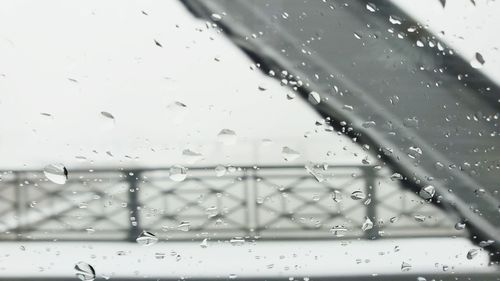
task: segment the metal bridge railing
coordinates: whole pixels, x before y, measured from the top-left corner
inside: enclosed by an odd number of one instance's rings
[[[402,187],[398,182],[391,181],[385,171],[366,166],[325,166],[319,167],[279,166],[226,168],[226,174],[217,176],[213,167],[189,168],[187,178],[180,182],[171,181],[168,169],[144,169],[88,170],[70,171],[70,176],[65,185],[54,184],[45,178],[42,171],[10,171],[1,174],[0,189],[0,240],[123,240],[134,241],[143,230],[153,232],[160,238],[173,240],[210,239],[258,239],[331,239],[436,236],[466,235],[465,231],[456,231],[453,226],[458,220]]]

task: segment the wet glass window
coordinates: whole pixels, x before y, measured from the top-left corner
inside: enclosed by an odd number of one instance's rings
[[[500,41],[496,36],[500,3],[492,0],[405,0],[379,1],[297,0],[65,1],[5,0],[0,3],[0,280],[283,280],[287,281],[342,280],[500,280],[500,152],[499,148],[500,82]]]

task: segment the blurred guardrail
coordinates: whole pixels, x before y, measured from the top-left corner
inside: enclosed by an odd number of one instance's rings
[[[439,236],[467,235],[466,230],[456,230],[454,226],[458,219],[417,196],[400,185],[399,181],[387,181],[389,177],[376,167],[370,166],[321,166],[213,167],[186,168],[187,176],[183,181],[171,180],[169,169],[111,169],[70,171],[68,180],[63,186],[47,180],[42,171],[15,171],[3,172],[0,184],[0,240],[122,240],[135,241],[142,231],[149,231],[162,238],[173,240],[187,240],[203,238],[218,239],[282,239],[330,239]]]

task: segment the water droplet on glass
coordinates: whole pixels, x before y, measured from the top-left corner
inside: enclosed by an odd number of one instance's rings
[[[341,237],[345,236],[348,230],[347,229],[347,228],[341,225],[336,225],[330,229],[330,232],[336,237]]]
[[[419,191],[419,195],[424,199],[427,200],[432,198],[435,194],[435,187],[431,185],[427,185],[429,186],[424,187]]]
[[[216,166],[214,170],[215,170],[215,173],[217,177],[221,177],[225,175],[226,173],[226,169],[223,165],[219,165],[217,166]]]
[[[356,200],[362,200],[366,198],[365,194],[362,191],[358,190],[351,193],[351,199]]]
[[[94,268],[90,265],[86,263],[82,262],[78,262],[74,267],[75,273],[78,279],[85,281],[91,281],[95,280],[96,276],[96,274]]]
[[[177,101],[175,101],[167,106],[167,109],[169,113],[170,117],[174,124],[181,124],[187,114],[187,105],[181,102]]]
[[[236,246],[242,246],[245,242],[244,238],[240,237],[237,237],[230,239],[230,241],[229,241],[231,245]]]
[[[468,251],[467,256],[466,254],[467,259],[471,260],[479,254],[479,249],[472,249]]]
[[[390,178],[392,181],[399,180],[403,180],[403,176],[399,173],[393,173],[390,177]]]
[[[474,68],[478,69],[482,67],[485,63],[485,61],[483,57],[480,53],[476,52],[473,59],[470,61],[470,65]]]
[[[369,230],[373,228],[374,224],[373,223],[370,219],[371,218],[366,217],[366,219],[361,228],[363,232],[364,231]]]
[[[418,147],[412,146],[408,148],[408,157],[412,158],[413,159],[418,159],[420,158],[422,154],[422,150]]]
[[[308,173],[316,179],[320,183],[325,181],[325,179],[322,173],[316,169],[315,168],[312,164],[307,164],[309,165],[305,165],[305,168]]]
[[[403,121],[403,125],[406,127],[410,128],[414,128],[418,127],[418,119],[417,121],[416,117],[412,117],[410,118],[405,118]]]
[[[343,108],[345,110],[349,111],[353,111],[354,109],[354,107],[350,105],[343,105],[342,109]]]
[[[392,14],[389,18],[390,23],[394,25],[401,25],[402,22],[401,19],[395,16],[392,16]]]
[[[101,111],[103,112],[100,112],[101,119],[103,120],[102,125],[102,129],[105,130],[109,130],[113,128],[115,124],[115,117],[110,113],[105,111]]]
[[[316,92],[312,91],[311,93],[310,91],[308,98],[309,102],[313,104],[314,105],[316,105],[320,103],[321,102],[321,98],[319,94]]]
[[[222,17],[220,14],[214,13],[211,15],[211,19],[214,21],[219,21],[223,18]]]
[[[412,267],[409,263],[405,262],[402,262],[401,267],[401,271],[405,272],[410,271]]]
[[[53,182],[57,184],[65,184],[68,179],[68,172],[64,165],[62,164],[52,164],[44,167],[44,174],[46,178]]]
[[[143,231],[136,239],[136,242],[141,245],[146,246],[148,246],[156,244],[158,242],[158,238],[152,233],[147,231]]]
[[[424,215],[415,215],[414,218],[417,222],[424,222],[426,218]]]
[[[286,146],[282,148],[282,155],[285,161],[293,161],[300,157],[301,156],[299,152],[294,150]]]
[[[115,119],[113,115],[111,113],[104,111],[102,111],[101,114],[103,117],[113,120]]]
[[[218,134],[217,136],[219,141],[226,145],[232,145],[236,143],[236,133],[233,131],[229,129],[222,129]]]
[[[206,238],[200,243],[200,247],[203,248],[207,248],[208,246],[208,239]]]
[[[343,198],[343,196],[341,192],[337,190],[334,190],[332,194],[332,198],[334,202],[338,203],[342,202]]]
[[[182,155],[185,161],[189,164],[193,164],[199,161],[203,158],[203,155],[200,153],[198,153],[188,149],[184,149],[186,150],[183,150]]]
[[[455,227],[456,230],[461,230],[465,229],[466,225],[465,223],[461,222],[457,222],[454,227]]]
[[[423,277],[417,277],[417,281],[427,281],[427,279]]]
[[[209,218],[210,218],[214,217],[218,215],[218,208],[215,206],[211,206],[206,209],[206,213],[208,217]]]
[[[361,39],[362,37],[358,32],[354,32],[353,34],[356,39]]]
[[[172,180],[178,182],[180,182],[186,179],[187,175],[187,168],[184,167],[179,165],[175,165],[171,167],[169,173],[170,171],[169,178]]]
[[[362,123],[362,127],[367,128],[371,128],[376,126],[376,123],[373,121],[367,121]]]
[[[493,244],[494,243],[496,242],[493,240],[483,240],[485,241],[480,241],[479,244],[479,246],[483,248],[486,247],[487,247]]]
[[[370,2],[366,4],[366,9],[371,12],[376,12],[377,8],[376,5]]]
[[[190,222],[186,221],[182,221],[177,227],[178,230],[181,231],[185,232],[189,231],[190,227]]]

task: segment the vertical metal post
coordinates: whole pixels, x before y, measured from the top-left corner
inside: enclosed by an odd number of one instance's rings
[[[130,224],[128,236],[128,240],[135,243],[136,238],[139,236],[141,231],[140,226],[140,217],[139,210],[140,206],[139,201],[139,191],[140,189],[138,185],[138,181],[140,180],[141,173],[138,171],[125,171],[124,175],[128,184],[128,203]]]
[[[365,191],[370,201],[365,207],[366,211],[366,217],[370,219],[373,223],[373,228],[369,229],[370,230],[365,231],[365,239],[375,239],[379,237],[379,228],[377,224],[377,205],[378,203],[376,193],[376,175],[372,167],[363,167],[363,174],[365,181]]]
[[[16,240],[21,240],[22,238],[24,228],[25,224],[26,204],[26,194],[24,186],[20,186],[21,180],[20,174],[18,172],[14,172],[14,179],[12,184],[15,191],[15,204],[17,220],[17,226],[15,229],[16,236]]]
[[[246,198],[245,203],[246,201],[247,223],[248,235],[255,236],[257,231],[256,212],[256,205],[255,190],[257,183],[257,178],[256,171],[252,170],[250,176],[246,170],[244,175],[245,181],[245,187],[246,191],[245,196]]]

